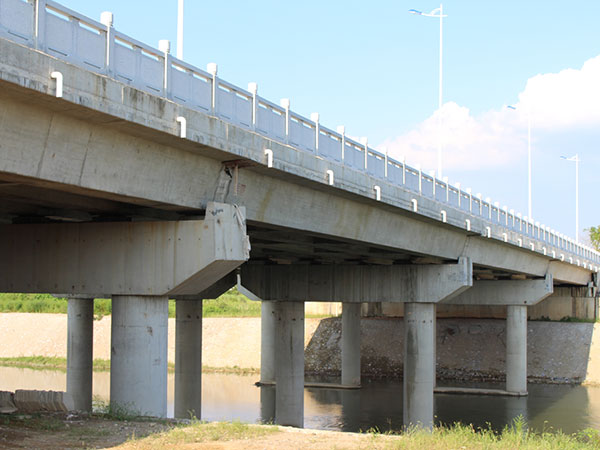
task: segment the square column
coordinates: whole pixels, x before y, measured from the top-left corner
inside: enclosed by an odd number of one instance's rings
[[[111,344],[110,403],[110,409],[121,409],[128,413],[147,416],[166,417],[167,411],[167,353],[168,319],[168,296],[113,296],[112,311]]]
[[[507,305],[507,311],[506,334],[506,390],[510,392],[515,392],[523,395],[527,395],[527,306]]]
[[[175,355],[175,394],[174,413],[176,418],[192,418],[201,419],[202,366],[202,314],[203,304],[202,300],[176,300],[176,332]]]
[[[436,309],[434,303],[405,303],[404,321],[405,335],[403,398],[403,405],[404,427],[433,428],[435,373],[435,335]]]
[[[361,303],[343,303],[342,316],[342,362],[341,381],[342,385],[351,386],[360,386],[361,378],[361,351],[360,347],[361,343],[360,317],[361,307]]]
[[[276,302],[276,321],[275,354],[276,393],[275,408],[275,422],[280,425],[297,427],[302,428],[304,416],[304,302]]]
[[[75,410],[92,412],[92,386],[93,364],[93,324],[94,298],[78,298],[70,297],[68,301],[67,350],[67,391],[73,398]]]

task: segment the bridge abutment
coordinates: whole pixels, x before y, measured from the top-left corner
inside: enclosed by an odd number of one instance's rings
[[[148,416],[167,417],[167,347],[168,325],[168,296],[129,296],[117,295],[112,297],[111,352],[110,393],[110,406],[112,410]]]
[[[69,297],[68,301],[67,316],[67,392],[73,397],[75,410],[92,412],[93,343],[93,330],[94,298]]]

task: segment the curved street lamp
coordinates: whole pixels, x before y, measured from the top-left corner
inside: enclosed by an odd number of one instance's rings
[[[437,168],[438,178],[442,179],[443,175],[442,170],[442,149],[443,145],[442,122],[441,112],[443,95],[443,18],[448,16],[443,14],[443,5],[440,3],[440,7],[435,9],[428,13],[424,13],[421,11],[414,9],[410,9],[409,13],[421,16],[439,18],[440,20],[440,28],[439,59],[439,105],[438,109],[440,110],[439,125],[440,138],[439,139],[437,161]]]
[[[528,107],[527,111],[528,129],[528,217],[532,219],[532,164],[531,141],[531,108]],[[508,104],[507,108],[514,110],[518,108]]]

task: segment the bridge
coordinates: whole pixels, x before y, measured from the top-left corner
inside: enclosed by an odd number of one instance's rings
[[[67,387],[79,409],[91,409],[93,297],[113,297],[110,402],[152,416],[166,416],[167,338],[167,299],[177,299],[175,415],[179,417],[200,416],[202,299],[216,297],[240,281],[240,288],[263,303],[261,382],[277,384],[273,416],[278,424],[303,426],[304,346],[304,301],[343,302],[342,385],[356,388],[360,383],[360,304],[367,302],[400,302],[405,308],[404,380],[404,424],[432,426],[435,379],[435,325],[437,304],[507,305],[507,391],[515,395],[527,395],[527,308],[552,294],[554,286],[596,286],[600,254],[565,236],[378,151],[320,123],[318,115],[307,118],[292,111],[288,99],[276,104],[258,95],[256,83],[244,89],[220,79],[215,63],[205,71],[173,57],[165,40],[156,49],[115,30],[108,12],[97,22],[50,0],[0,0],[0,249],[5,256],[0,263],[0,292],[47,293],[69,296],[69,314]]]

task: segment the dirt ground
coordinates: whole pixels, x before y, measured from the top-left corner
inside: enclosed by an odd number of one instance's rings
[[[149,421],[113,420],[95,416],[80,416],[58,413],[0,416],[0,448],[55,449],[109,448],[130,449],[173,448],[173,444],[161,444],[160,440],[145,441],[144,437],[162,432],[177,426],[176,422],[172,420]],[[250,439],[237,439],[222,441],[211,440],[204,442],[194,442],[176,445],[178,447],[200,449],[221,449],[225,450],[242,449],[254,450],[265,449],[312,449],[316,450],[335,449],[369,449],[378,447],[377,443],[382,444],[392,438],[362,434],[278,427],[278,431],[272,432]]]

